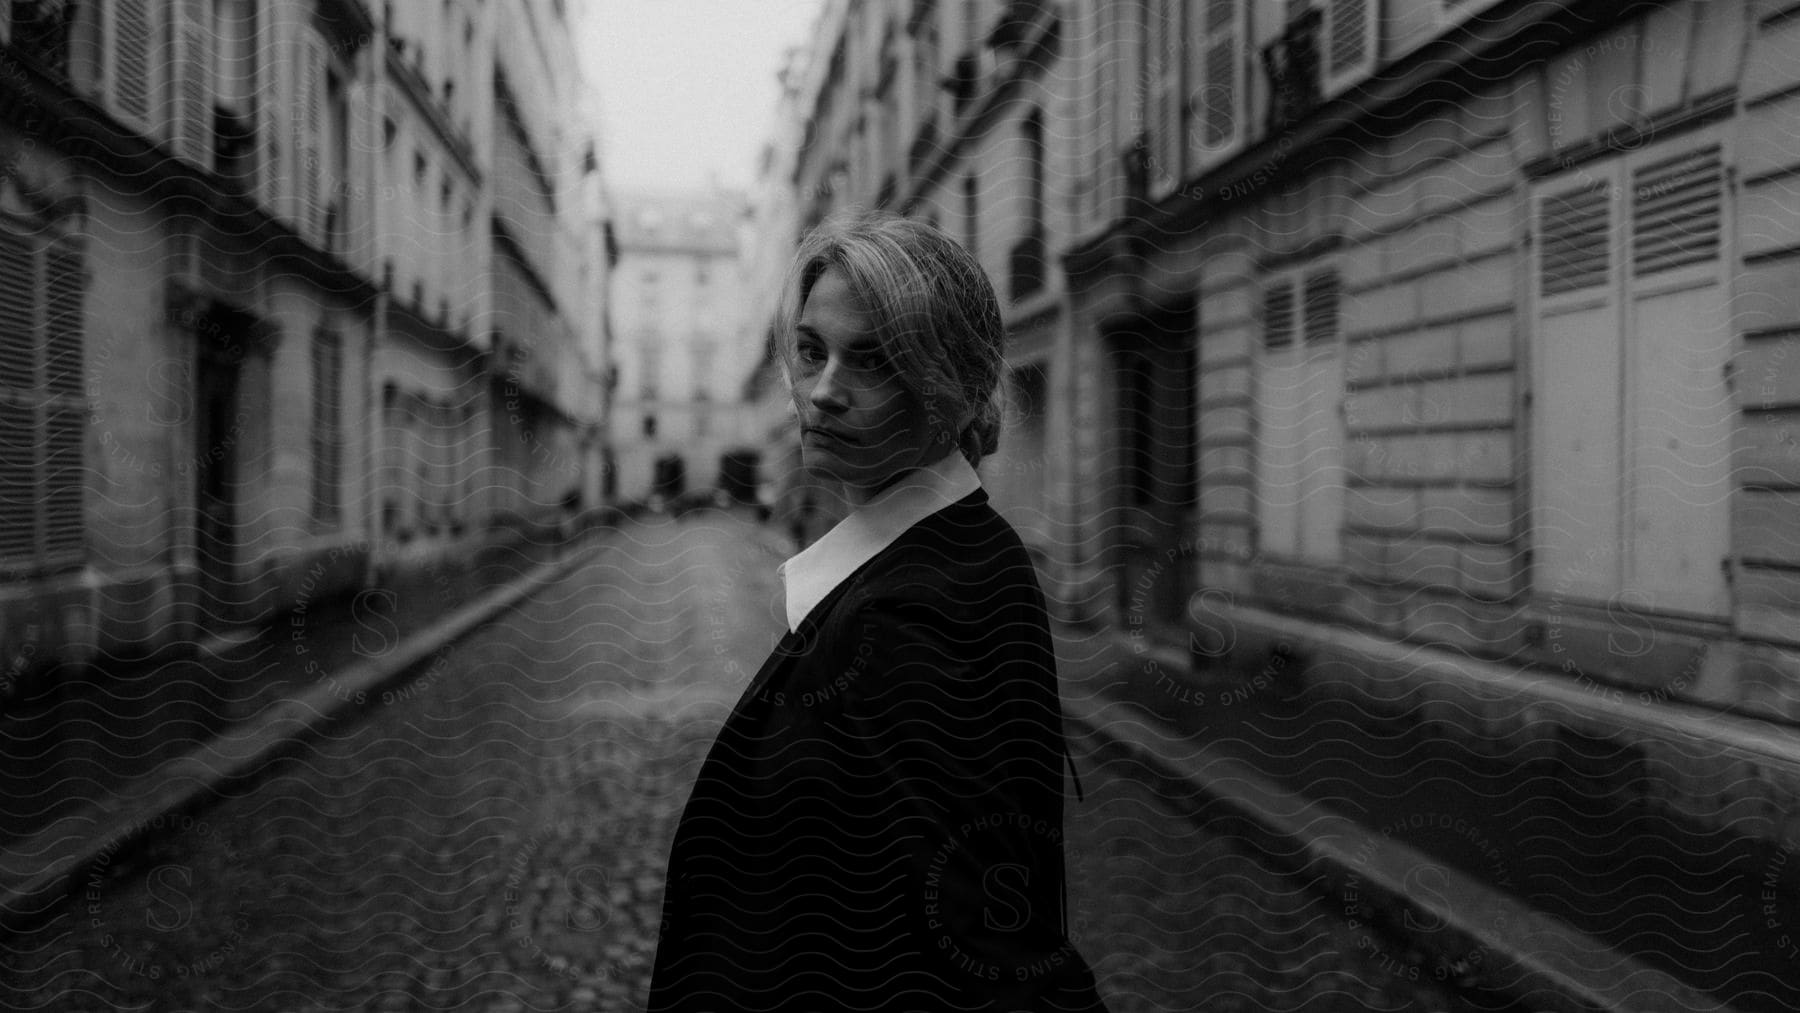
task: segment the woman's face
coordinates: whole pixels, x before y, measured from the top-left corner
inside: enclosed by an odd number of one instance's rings
[[[797,324],[793,392],[800,417],[803,465],[841,483],[852,503],[864,502],[906,471],[934,460],[931,427],[918,398],[903,387],[892,364],[883,361],[869,316],[836,268],[828,268],[812,286]]]

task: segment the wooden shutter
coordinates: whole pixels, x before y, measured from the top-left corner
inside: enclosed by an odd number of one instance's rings
[[[0,232],[0,414],[0,562],[21,567],[81,553],[86,538],[83,499],[87,472],[83,455],[86,410],[82,378],[82,324],[84,280],[79,254],[55,246],[41,253],[31,241]]]
[[[1181,4],[1176,0],[1158,0],[1146,31],[1145,42],[1147,55],[1146,68],[1150,90],[1149,151],[1150,157],[1149,174],[1150,194],[1154,199],[1168,193],[1180,181],[1182,148],[1181,73]]]
[[[1718,257],[1721,241],[1721,212],[1724,176],[1720,146],[1715,144],[1638,168],[1632,175],[1632,270],[1636,277],[1714,261]]]
[[[79,399],[83,396],[83,318],[86,281],[80,256],[65,248],[54,246],[47,253],[45,286],[46,296],[44,331],[44,383],[49,396]]]
[[[1611,243],[1611,196],[1606,185],[1594,184],[1542,198],[1539,208],[1538,233],[1540,238],[1539,287],[1544,296],[1553,296],[1608,284]]]
[[[43,331],[45,403],[43,425],[44,465],[39,486],[44,510],[41,540],[46,558],[81,554],[85,546],[84,494],[87,471],[83,454],[85,405],[83,399],[83,318],[86,281],[80,255],[66,248],[52,245],[45,254],[45,310]]]
[[[177,153],[205,169],[213,169],[213,102],[215,75],[215,52],[211,0],[179,0],[176,21],[177,45],[173,69],[174,140]]]
[[[1373,50],[1371,0],[1328,0],[1325,17],[1324,62],[1326,82],[1335,84],[1350,76],[1366,72],[1372,64]]]
[[[36,458],[37,448],[36,403],[38,399],[36,340],[36,293],[38,289],[34,253],[28,242],[11,234],[0,232],[0,563],[15,565],[30,563],[36,556]]]
[[[34,265],[34,253],[28,242],[10,233],[0,232],[0,387],[15,391],[29,390],[36,387],[36,342],[35,295],[38,288]]]
[[[78,404],[46,407],[44,435],[45,458],[41,486],[44,511],[43,548],[47,558],[81,554],[85,546],[84,497],[86,470],[83,454],[83,409]]]
[[[1305,279],[1303,302],[1304,341],[1309,345],[1335,342],[1339,332],[1340,281],[1336,270],[1314,272]]]
[[[124,122],[140,130],[148,130],[153,89],[150,58],[153,35],[152,12],[149,0],[112,0],[110,31],[105,34],[110,56],[107,88],[114,112]]]
[[[1629,276],[1625,283],[1626,324],[1620,336],[1627,372],[1625,539],[1624,585],[1662,608],[1720,617],[1730,612],[1731,591],[1722,565],[1731,551],[1730,504],[1733,488],[1732,449],[1740,424],[1726,379],[1736,342],[1730,306],[1723,228],[1725,173],[1721,146],[1685,139],[1678,148],[1638,152],[1626,159],[1629,184],[1624,193],[1632,224]]]
[[[295,182],[295,219],[301,235],[321,244],[324,207],[324,97],[327,53],[322,38],[308,29],[299,38],[296,59],[296,106],[299,111],[294,127],[294,149],[297,160]]]
[[[1293,343],[1296,335],[1295,299],[1292,283],[1284,280],[1269,285],[1265,290],[1263,310],[1263,342],[1265,347],[1272,350],[1285,347]]]
[[[1191,41],[1192,51],[1201,58],[1192,79],[1193,91],[1192,104],[1194,119],[1193,137],[1198,143],[1199,157],[1215,155],[1236,144],[1241,138],[1244,87],[1241,79],[1244,32],[1241,18],[1242,0],[1202,0],[1204,14],[1198,19],[1202,35]]]
[[[341,477],[342,345],[338,335],[328,330],[315,332],[313,347],[313,398],[312,443],[314,519],[322,523],[332,523],[338,519]]]

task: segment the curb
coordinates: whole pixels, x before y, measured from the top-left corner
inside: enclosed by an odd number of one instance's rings
[[[188,755],[169,760],[82,812],[61,818],[39,833],[0,852],[0,928],[11,930],[42,917],[69,892],[71,876],[78,870],[140,838],[165,823],[169,816],[204,803],[227,785],[254,773],[293,745],[355,709],[359,692],[366,698],[445,647],[506,612],[540,588],[572,572],[603,551],[607,543],[592,538],[606,527],[584,533],[564,558],[553,560],[466,604],[419,631],[382,657],[352,664],[317,680],[311,692],[272,706],[248,723],[228,729]]]
[[[1474,982],[1483,991],[1505,993],[1539,1010],[1573,1013],[1612,1011],[1639,1013],[1732,1013],[1733,1007],[1456,869],[1445,866],[1400,841],[1378,833],[1274,782],[1243,762],[1205,749],[1128,704],[1063,694],[1067,718],[1086,736],[1122,750],[1159,776],[1196,792],[1207,819],[1225,818],[1264,853],[1319,881],[1356,907],[1345,912],[1354,930],[1360,916],[1382,925],[1411,923],[1434,926],[1434,931],[1409,933],[1409,941],[1445,960],[1476,952],[1483,956]],[[1407,889],[1407,876],[1428,863],[1439,877],[1436,892],[1422,897]]]

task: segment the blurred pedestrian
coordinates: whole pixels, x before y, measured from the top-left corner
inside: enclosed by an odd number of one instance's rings
[[[801,425],[803,466],[841,487],[851,513],[781,567],[789,628],[736,705],[701,769],[672,845],[650,1010],[1103,1010],[1090,968],[1068,939],[1062,833],[1066,746],[1045,602],[1034,568],[1015,531],[991,508],[974,467],[997,446],[1004,331],[992,286],[971,254],[930,225],[887,214],[861,214],[830,220],[804,240],[788,280],[776,329]]]

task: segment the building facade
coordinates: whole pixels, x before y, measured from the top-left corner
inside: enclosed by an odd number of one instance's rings
[[[380,13],[355,0],[188,0],[168,4],[125,1],[12,4],[0,13],[0,353],[6,359],[0,401],[0,650],[8,685],[58,662],[148,654],[358,586],[396,536],[482,525],[508,504],[490,491],[518,484],[493,433],[508,371],[496,367],[493,332],[505,332],[487,259],[496,188],[509,170],[476,142],[493,121],[490,74],[501,4],[444,3],[442,19],[412,21],[424,4],[387,4]],[[591,313],[572,242],[546,274],[562,314]],[[575,191],[581,160],[562,157],[557,195]],[[532,485],[530,494],[553,504],[570,479]],[[577,337],[555,331],[560,356],[582,355]],[[583,146],[569,130],[556,151]]]
[[[619,370],[611,423],[618,470],[617,496],[624,502],[645,502],[655,495],[667,499],[688,492],[721,489],[732,480],[721,474],[724,456],[757,452],[757,443],[744,429],[752,413],[744,400],[745,382],[756,365],[761,349],[743,339],[744,283],[740,258],[745,209],[741,195],[729,192],[619,193],[615,196],[615,224],[619,254],[613,289],[614,360]]]
[[[1791,812],[1800,766],[1736,717],[1800,717],[1800,559],[1794,551],[1800,492],[1791,446],[1800,380],[1794,342],[1800,221],[1792,213],[1795,5],[1755,0],[1629,4],[1366,0],[922,3],[847,6],[821,33],[796,186],[809,221],[843,204],[885,205],[933,219],[975,250],[999,286],[1011,329],[1012,423],[983,481],[1039,552],[1048,590],[1062,614],[1167,643],[1213,670],[1285,670],[1303,682],[1425,708],[1483,741],[1545,743],[1566,732],[1618,740],[1676,805],[1718,820],[1715,790]],[[1698,706],[1712,724],[1706,763],[1684,755],[1682,716]]]

